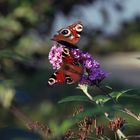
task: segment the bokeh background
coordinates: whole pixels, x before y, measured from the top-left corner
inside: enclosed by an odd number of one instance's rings
[[[135,94],[139,95],[140,89],[140,7],[139,9],[140,1],[138,0],[60,0],[0,0],[0,101],[1,105],[0,110],[0,139],[4,140],[27,139],[40,139],[35,134],[31,134],[26,127],[24,120],[27,120],[23,116],[17,115],[18,117],[14,116],[10,110],[11,104],[13,104],[22,110],[26,116],[33,120],[37,120],[48,125],[53,130],[55,139],[60,139],[57,137],[61,136],[68,124],[63,122],[71,114],[75,104],[64,105],[58,104],[59,100],[70,95],[81,94],[83,93],[76,88],[76,85],[72,85],[56,86],[52,88],[47,86],[48,79],[53,72],[52,68],[48,60],[48,54],[52,44],[51,38],[56,32],[58,30],[69,25],[78,20],[82,21],[84,28],[80,41],[78,44],[79,48],[92,54],[96,60],[100,62],[103,69],[110,73],[108,78],[104,80],[103,84],[111,86],[113,90],[132,89]],[[127,100],[126,104],[134,109],[138,110],[134,103],[138,103],[139,99],[135,99],[131,100]],[[136,124],[130,130],[130,134],[137,133],[138,127]]]

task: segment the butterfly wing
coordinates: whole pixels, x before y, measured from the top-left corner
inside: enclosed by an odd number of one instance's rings
[[[63,51],[62,55],[63,59],[63,70],[66,76],[66,77],[70,77],[68,79],[70,80],[66,80],[67,85],[68,84],[71,84],[79,81],[83,72],[83,69],[81,65],[78,61],[75,61],[73,56],[70,54],[70,50],[68,48],[64,48]]]
[[[82,26],[81,22],[77,22],[65,28],[60,29],[58,32],[58,34],[55,34],[53,38],[51,39],[53,40],[63,44],[68,43],[75,45],[79,40],[80,39],[80,35],[83,29],[83,24]]]
[[[69,84],[75,83],[79,81],[81,78],[81,77],[83,70],[81,66],[76,65],[73,63],[71,64],[69,64],[65,65],[64,72],[67,78],[66,79],[66,83]],[[67,80],[68,79],[70,79],[72,80]]]
[[[83,72],[83,69],[79,62],[76,62],[73,57],[70,53],[69,49],[68,48],[64,48],[62,54],[63,63],[60,69],[57,71],[49,78],[48,83],[48,84],[52,86],[52,85],[59,84],[72,84],[79,81]]]
[[[61,69],[60,69],[57,71],[49,78],[48,83],[50,86],[57,84],[64,84],[65,82],[65,75],[63,70]]]
[[[59,70],[56,72],[49,78],[48,83],[51,87],[52,86],[58,84],[66,84],[64,83],[68,84],[72,84],[76,82],[77,80],[78,78],[79,80],[79,76],[76,75],[78,74],[73,74],[75,73],[68,71],[67,73],[66,71],[61,69],[62,70]]]

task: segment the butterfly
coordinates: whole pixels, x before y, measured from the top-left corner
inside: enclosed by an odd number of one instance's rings
[[[62,55],[63,62],[60,69],[59,69],[49,78],[48,83],[51,86],[57,84],[71,84],[75,83],[79,81],[83,72],[83,69],[80,63],[74,60],[73,56],[70,54],[70,50],[69,49],[65,47],[63,50]]]
[[[61,44],[66,46],[67,47],[75,47],[73,48],[78,47],[74,45],[79,41],[79,40],[81,36],[81,33],[83,29],[83,26],[81,22],[79,21],[77,22],[76,22],[69,26],[65,28],[63,28],[56,32],[58,33],[54,35],[52,39],[52,40],[57,42]]]

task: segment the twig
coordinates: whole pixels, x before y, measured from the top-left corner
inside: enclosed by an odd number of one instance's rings
[[[22,121],[26,124],[31,124],[29,123],[34,122],[32,121],[22,112],[16,107],[15,106],[11,106],[10,110],[13,115]]]
[[[140,140],[140,135],[136,135],[132,136],[127,136],[128,139],[136,140]],[[125,138],[125,140],[126,140],[126,139]]]
[[[126,113],[131,116],[135,118],[136,120],[140,121],[140,116],[138,114],[138,116],[129,110],[130,109],[125,108],[121,111],[125,113]]]
[[[128,140],[126,136],[124,135],[120,129],[117,129],[116,133],[117,133],[118,138],[121,140],[123,139]]]
[[[51,131],[49,127],[48,126],[41,123],[37,121],[34,121],[30,119],[21,111],[16,107],[15,106],[11,106],[10,110],[13,115],[25,123],[23,124],[26,124],[26,127],[30,130],[31,130],[35,131],[39,133],[46,138],[46,136],[47,138],[50,133],[51,135]]]

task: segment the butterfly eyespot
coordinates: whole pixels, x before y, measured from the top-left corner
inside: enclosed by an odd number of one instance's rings
[[[77,32],[81,32],[83,30],[83,26],[81,24],[77,24],[75,28]]]
[[[60,32],[60,34],[64,35],[66,37],[70,36],[71,32],[69,29],[62,29]]]
[[[63,50],[64,54],[69,55],[69,49],[65,48]]]
[[[51,85],[55,84],[56,80],[54,78],[51,78],[48,80],[48,84]]]
[[[66,77],[65,81],[66,81],[67,84],[73,84],[74,82],[70,77]]]

